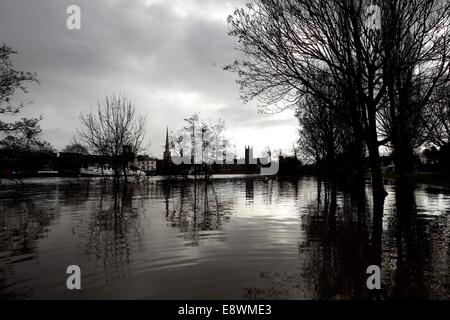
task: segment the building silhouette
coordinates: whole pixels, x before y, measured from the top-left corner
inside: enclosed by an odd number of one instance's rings
[[[247,146],[245,146],[245,165],[247,165],[256,164],[257,162],[253,157],[253,147]]]

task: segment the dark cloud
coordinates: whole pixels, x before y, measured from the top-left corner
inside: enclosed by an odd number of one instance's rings
[[[41,84],[30,87],[30,94],[16,97],[24,101],[33,100],[24,115],[44,115],[43,127],[47,137],[56,147],[61,148],[69,141],[77,126],[80,111],[94,105],[97,100],[112,92],[124,92],[134,101],[140,112],[147,115],[149,127],[148,132],[154,154],[159,155],[165,126],[180,127],[184,118],[197,111],[206,119],[224,118],[238,145],[253,144],[258,149],[269,143],[278,143],[283,147],[289,146],[295,138],[295,121],[291,114],[270,116],[257,114],[255,103],[243,104],[238,100],[239,94],[233,75],[222,70],[223,66],[233,61],[237,54],[233,48],[233,40],[227,35],[226,16],[232,13],[234,7],[242,6],[245,1],[195,0],[188,1],[180,0],[120,0],[111,1],[3,0],[0,4],[0,39],[20,52],[14,59],[16,66],[23,70],[37,72]],[[65,26],[67,5],[78,4],[82,10],[82,29],[77,31],[68,30]]]

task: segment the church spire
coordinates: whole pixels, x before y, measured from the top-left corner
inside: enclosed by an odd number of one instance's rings
[[[168,127],[166,127],[166,137],[165,150],[163,156],[164,160],[166,160],[166,161],[171,159],[171,156],[169,144],[168,129]]]
[[[169,152],[169,144],[168,131],[168,127],[166,127],[166,141],[165,148],[165,152]]]

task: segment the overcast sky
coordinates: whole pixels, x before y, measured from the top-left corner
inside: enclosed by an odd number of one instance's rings
[[[139,112],[146,115],[148,124],[147,132],[151,154],[161,157],[166,124],[170,130],[180,128],[183,124],[183,119],[197,111],[202,118],[212,121],[223,117],[239,154],[243,153],[243,145],[253,145],[257,157],[267,144],[274,149],[282,148],[288,150],[296,138],[296,122],[291,111],[275,115],[257,114],[257,102],[245,104],[240,101],[234,74],[222,70],[223,66],[233,61],[238,54],[234,49],[234,39],[228,36],[226,18],[234,9],[245,4],[242,0],[224,1],[220,0],[94,0],[79,1],[43,0],[0,0],[0,39],[19,52],[13,59],[16,69],[37,73],[41,84],[29,86],[29,94],[16,96],[23,102],[32,102],[22,114],[26,116],[43,115],[44,137],[58,149],[63,148],[75,133],[80,112],[95,105],[96,101],[113,92],[123,92],[133,101]],[[72,4],[78,5],[82,10],[81,30],[67,30],[66,25],[66,8]]]

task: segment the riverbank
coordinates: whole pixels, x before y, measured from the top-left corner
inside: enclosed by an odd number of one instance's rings
[[[434,172],[417,172],[415,173],[407,174],[405,178],[408,181],[416,183],[427,184],[445,187],[450,188],[450,173]],[[396,180],[400,179],[400,176],[397,174],[385,174],[385,177],[389,179]]]

